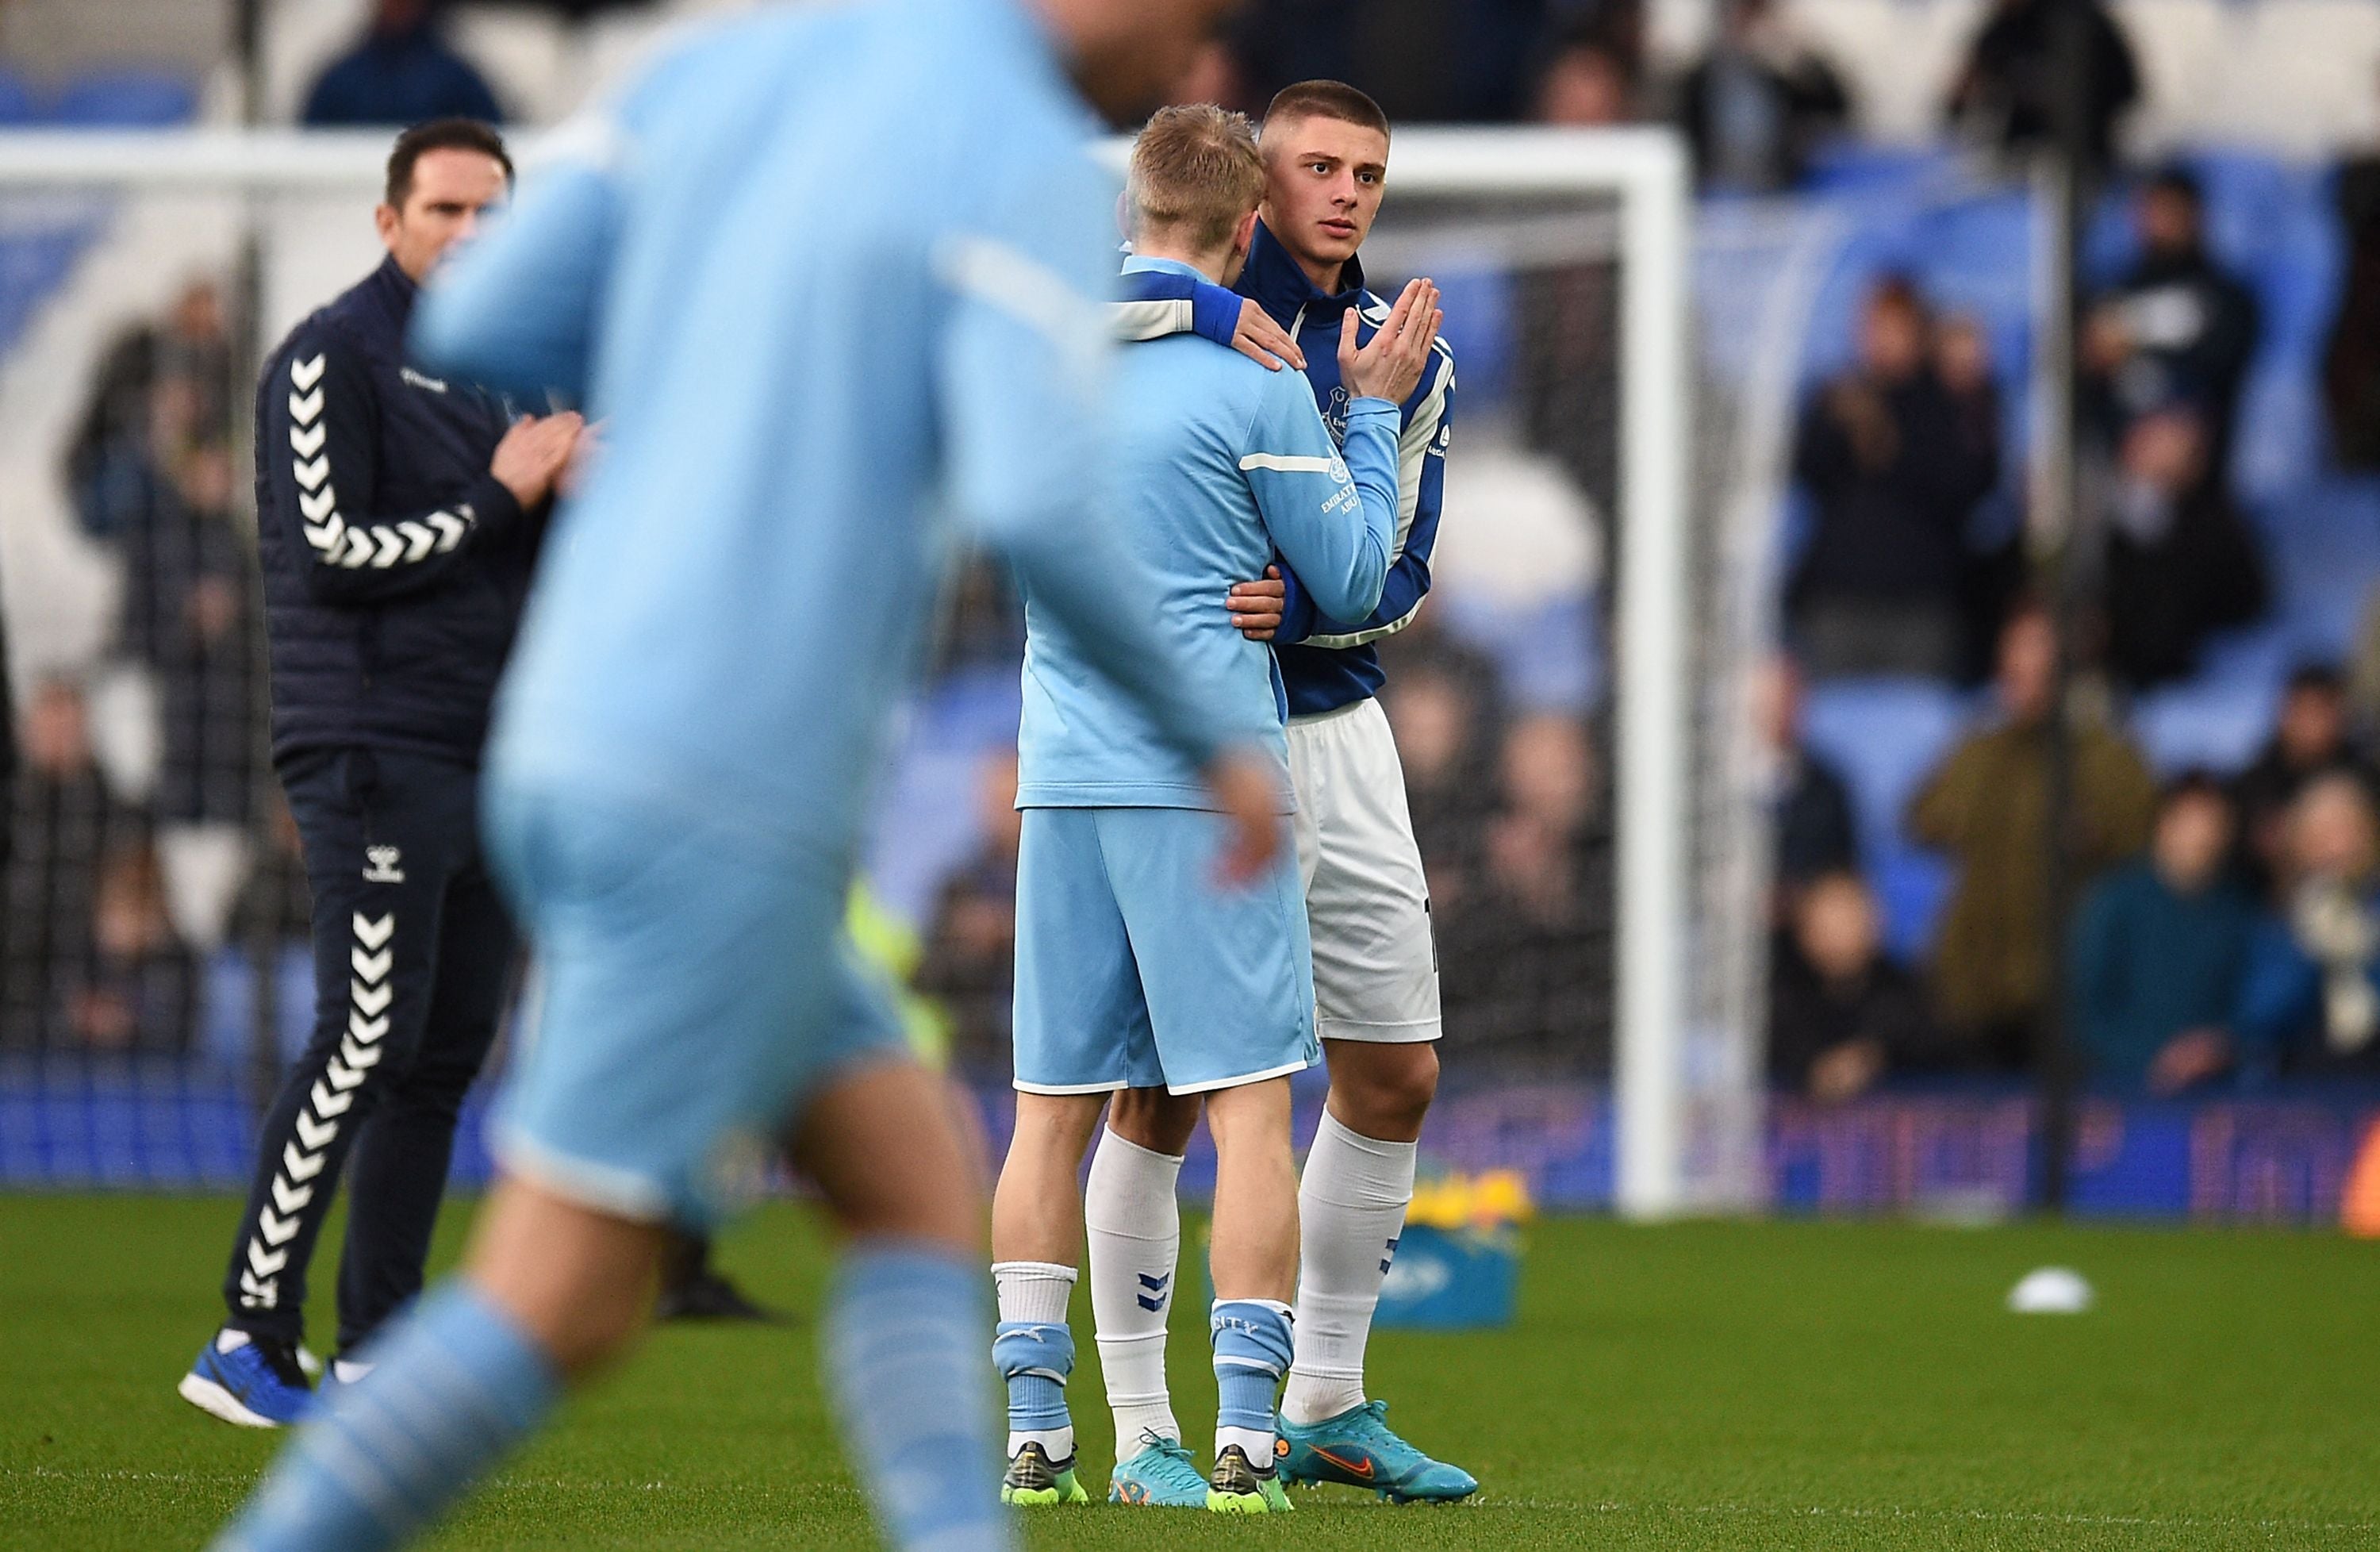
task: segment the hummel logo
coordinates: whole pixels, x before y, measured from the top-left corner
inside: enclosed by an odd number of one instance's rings
[[[407,881],[401,867],[401,850],[395,846],[371,846],[367,849],[368,865],[361,875],[365,882],[397,884]]]
[[[1384,1255],[1379,1265],[1381,1271],[1385,1276],[1390,1269],[1394,1255],[1400,1242],[1396,1237],[1386,1241]]]
[[[429,377],[409,367],[403,367],[400,371],[400,380],[408,384],[424,390],[442,394],[448,393],[449,385],[445,382]]]
[[[1164,1306],[1172,1274],[1157,1278],[1146,1273],[1138,1275],[1138,1281],[1146,1291],[1136,1296],[1138,1304],[1145,1310],[1151,1312],[1161,1310]]]

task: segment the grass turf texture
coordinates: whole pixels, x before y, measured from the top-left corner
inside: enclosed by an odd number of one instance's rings
[[[1110,1508],[1046,1511],[1027,1521],[1033,1547],[2217,1548],[2380,1545],[2380,1247],[2325,1236],[2025,1228],[1973,1231],[1832,1224],[1697,1225],[1652,1230],[1571,1220],[1534,1228],[1520,1326],[1506,1334],[1376,1338],[1373,1381],[1410,1436],[1472,1468],[1487,1485],[1475,1505],[1396,1510],[1344,1489],[1298,1493],[1294,1518],[1252,1522]],[[277,1440],[210,1421],[175,1397],[172,1387],[211,1326],[212,1285],[236,1209],[228,1200],[14,1196],[0,1215],[0,1547],[112,1549],[197,1546],[241,1497]],[[867,1547],[870,1534],[819,1396],[808,1328],[672,1328],[565,1413],[433,1543],[443,1549]],[[821,1238],[807,1212],[779,1206],[732,1236],[722,1260],[757,1293],[810,1316],[821,1291]],[[2010,1316],[2000,1300],[2022,1272],[2046,1262],[2076,1266],[2097,1285],[2099,1308],[2079,1318]],[[1213,1401],[1200,1310],[1176,1309],[1176,1400],[1202,1458]],[[1089,1486],[1101,1487],[1111,1445],[1080,1290],[1085,1363],[1072,1386]],[[440,1243],[451,1255],[462,1214],[452,1213]]]

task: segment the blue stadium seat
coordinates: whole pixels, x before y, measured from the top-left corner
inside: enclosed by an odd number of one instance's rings
[[[1883,912],[1887,946],[1903,960],[1923,957],[1949,884],[1949,871],[1940,859],[1913,846],[1906,837],[1901,819],[1910,800],[1969,724],[1967,698],[1947,685],[1931,680],[1880,677],[1821,682],[1811,686],[1804,709],[1804,738],[1809,747],[1834,766],[1851,787],[1868,874]]]
[[[0,127],[16,127],[37,122],[41,115],[32,91],[23,79],[11,71],[0,68]]]
[[[184,123],[194,117],[199,99],[195,84],[184,75],[152,69],[127,67],[88,74],[67,85],[55,102],[50,117],[59,126],[85,127],[161,127]]]
[[[2268,735],[2281,682],[2290,665],[2286,632],[2276,624],[2219,637],[2204,650],[2201,672],[2192,679],[2143,695],[2132,708],[2129,725],[2144,756],[2161,777],[2170,777],[2187,769],[2203,768],[2228,775],[2252,763]]]

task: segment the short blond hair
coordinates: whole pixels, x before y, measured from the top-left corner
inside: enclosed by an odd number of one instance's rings
[[[1253,125],[1246,115],[1209,104],[1167,106],[1153,115],[1134,143],[1126,186],[1135,231],[1161,229],[1177,235],[1200,251],[1211,250],[1229,243],[1238,224],[1262,201],[1266,177]]]

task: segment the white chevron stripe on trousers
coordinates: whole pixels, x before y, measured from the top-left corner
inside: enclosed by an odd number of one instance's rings
[[[352,918],[350,1004],[347,1032],[295,1120],[296,1136],[282,1148],[281,1166],[270,1183],[271,1202],[260,1209],[256,1231],[245,1248],[247,1265],[238,1277],[243,1309],[275,1309],[279,1299],[278,1275],[287,1267],[289,1243],[298,1234],[301,1213],[312,1201],[327,1162],[326,1152],[338,1136],[342,1122],[383,1052],[380,1043],[389,1032],[395,920],[394,911],[374,919],[357,912]]]

